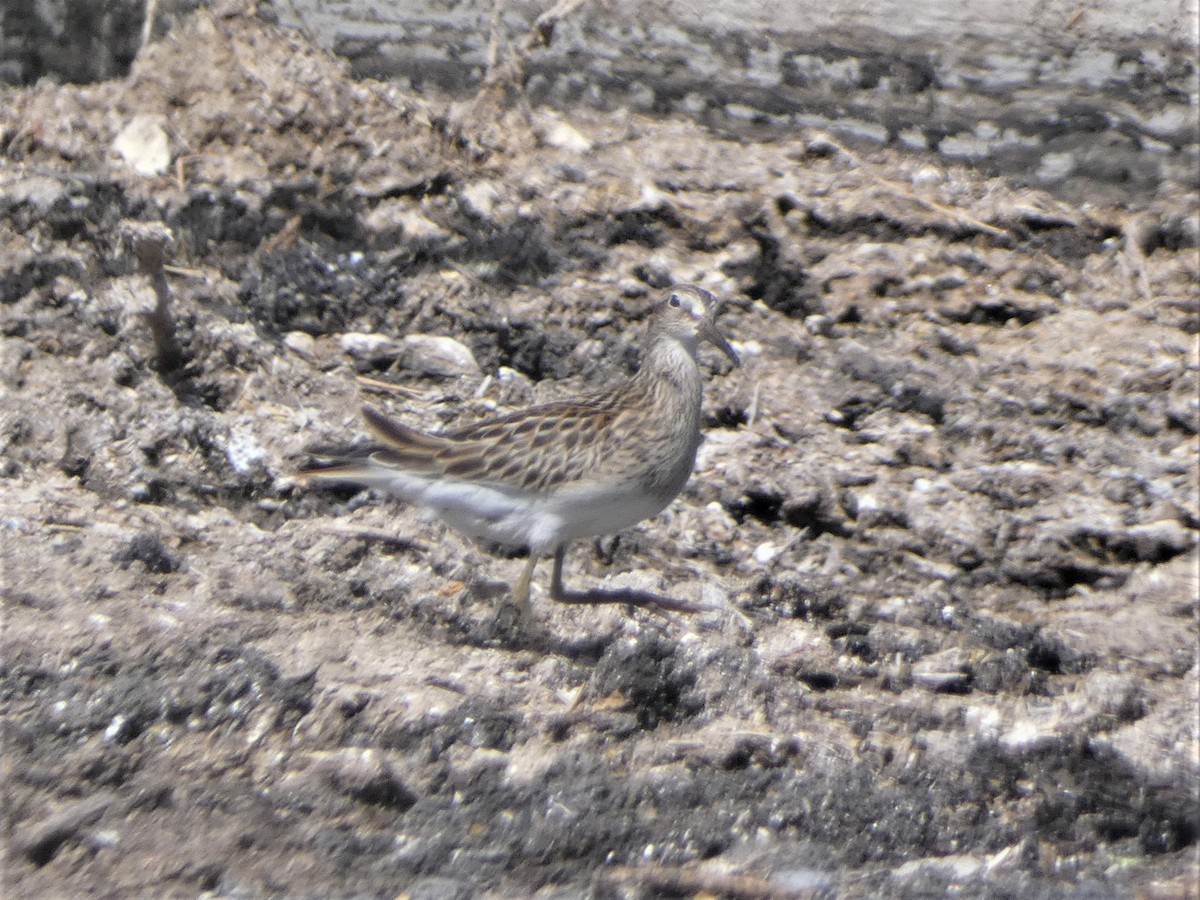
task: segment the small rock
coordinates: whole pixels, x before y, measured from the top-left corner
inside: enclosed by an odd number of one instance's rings
[[[89,845],[92,849],[103,850],[112,849],[116,847],[120,844],[120,833],[115,830],[103,830],[92,833]]]
[[[49,862],[62,845],[78,837],[81,831],[91,826],[101,819],[112,803],[113,797],[107,793],[86,798],[66,806],[38,824],[24,830],[17,831],[12,837],[12,846],[38,866]]]
[[[303,358],[311,360],[315,354],[315,339],[307,333],[298,331],[291,331],[283,336],[283,345]]]
[[[1063,180],[1072,173],[1077,165],[1073,154],[1068,152],[1052,152],[1044,155],[1035,177],[1044,182],[1050,182]]]
[[[241,579],[241,583],[235,583],[234,593],[227,602],[230,606],[254,612],[269,611],[287,612],[296,608],[296,597],[291,588],[284,582],[264,576],[245,584],[246,578]]]
[[[468,375],[478,376],[482,374],[478,364],[469,348],[452,338],[440,336],[416,334],[407,336],[402,340],[403,356],[403,364],[408,368],[416,370],[428,375],[448,377]]]
[[[177,571],[180,566],[179,562],[158,537],[148,533],[137,533],[122,548],[113,554],[112,561],[125,570],[134,562],[141,562],[149,573],[168,574]]]
[[[413,205],[413,201],[407,198],[383,200],[374,205],[363,219],[364,228],[371,234],[380,239],[386,238],[397,239],[402,236],[410,241],[421,243],[436,243],[450,238],[450,233],[434,222]]]
[[[809,333],[815,336],[828,336],[832,333],[833,323],[832,318],[826,315],[818,314],[813,314],[808,316],[804,320],[804,326]]]
[[[965,855],[942,856],[934,859],[918,859],[907,862],[892,871],[891,878],[901,881],[923,879],[948,879],[952,884],[972,878],[983,869],[984,863],[981,858]]]
[[[458,199],[459,204],[463,211],[469,215],[482,220],[489,220],[493,218],[496,208],[502,196],[500,191],[494,181],[477,181],[467,185],[459,192]]]
[[[730,599],[729,592],[717,582],[705,580],[700,585],[699,606],[709,610],[727,610],[730,606]]]
[[[647,181],[641,187],[639,199],[633,206],[633,210],[654,212],[672,209],[671,197],[657,187],[654,183]]]
[[[261,466],[267,458],[267,452],[259,442],[255,430],[240,422],[232,427],[224,449],[228,461],[235,472],[242,475],[252,472]]]
[[[1018,753],[1030,753],[1040,747],[1044,748],[1054,745],[1057,738],[1053,726],[1049,723],[1038,723],[1031,719],[1020,719],[1010,724],[1007,730],[999,736],[999,744],[1007,750]]]
[[[397,217],[405,235],[418,240],[432,241],[451,237],[450,232],[445,229],[423,214],[416,211],[409,211]]]
[[[631,298],[643,298],[649,293],[646,284],[640,280],[631,278],[623,278],[618,280],[617,287],[622,297]]]
[[[964,694],[970,693],[973,678],[969,668],[963,661],[961,651],[955,648],[925,657],[913,664],[911,672],[913,682],[936,693]]]
[[[63,179],[35,175],[27,177],[19,177],[2,185],[3,197],[11,207],[24,203],[34,207],[38,212],[43,214],[54,206],[68,192],[67,182]]]
[[[783,551],[769,540],[758,545],[754,552],[754,557],[757,562],[764,565],[768,564],[775,560]]]
[[[344,749],[335,752],[315,754],[316,760],[315,770],[329,779],[335,789],[361,802],[404,810],[412,806],[417,798],[402,782],[381,754],[373,749]]]
[[[706,505],[700,516],[703,532],[708,538],[718,544],[726,544],[732,541],[737,529],[736,523],[719,502],[713,501]]]
[[[342,335],[339,342],[342,350],[352,356],[371,361],[394,358],[400,355],[403,349],[401,343],[389,337],[383,335],[353,332],[349,332]]]
[[[1162,520],[1127,528],[1113,540],[1118,547],[1132,553],[1140,561],[1160,562],[1185,552],[1195,544],[1195,533],[1174,520]]]
[[[403,894],[411,900],[469,900],[477,895],[477,885],[466,881],[440,876],[428,876],[418,880],[409,886]],[[412,869],[416,864],[409,864],[405,866]]]
[[[162,174],[170,166],[171,158],[168,137],[163,127],[163,121],[160,116],[144,115],[137,115],[119,133],[113,143],[113,148],[136,173],[144,177],[152,177]]]
[[[511,385],[520,385],[523,390],[532,384],[531,380],[520,371],[507,366],[500,366],[497,370],[496,377],[500,385],[507,387]]]
[[[510,407],[527,406],[533,403],[535,398],[533,383],[529,378],[522,373],[509,367],[502,366],[497,369],[495,381],[499,387],[498,400],[501,405]]]
[[[739,355],[744,361],[751,358],[757,357],[762,355],[764,351],[764,347],[759,341],[751,339],[743,341],[731,341]]]
[[[940,184],[944,179],[943,173],[938,169],[932,166],[925,166],[911,175],[911,181],[914,187],[931,187]]]
[[[130,738],[132,731],[132,727],[129,719],[123,715],[117,714],[110,722],[103,735],[103,738],[106,743],[124,743]]]
[[[593,146],[592,142],[576,129],[564,121],[554,121],[544,126],[541,130],[540,136],[543,142],[548,146],[581,154],[585,154],[591,151]]]

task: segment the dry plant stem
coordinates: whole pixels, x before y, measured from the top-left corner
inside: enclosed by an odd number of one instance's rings
[[[183,361],[183,354],[176,337],[175,323],[169,307],[170,292],[163,268],[164,240],[156,237],[141,237],[136,240],[135,249],[140,272],[149,278],[156,296],[156,306],[147,316],[157,353],[156,366],[160,372],[170,372],[179,368]]]
[[[290,249],[296,242],[300,234],[302,218],[300,215],[294,215],[288,219],[278,231],[263,241],[261,245],[261,253],[266,254],[274,253],[284,249]]]
[[[492,31],[488,54],[489,69],[474,101],[477,105],[498,92],[522,89],[528,76],[528,69],[534,50],[549,46],[556,24],[584,4],[587,0],[561,0],[548,10],[539,15],[522,42],[512,48],[503,63],[498,63],[500,21],[505,0],[496,0],[493,10]]]
[[[498,63],[501,38],[502,13],[506,0],[493,0],[489,40],[487,52],[485,81],[496,68]]]
[[[1121,260],[1126,276],[1130,282],[1134,301],[1148,301],[1138,308],[1149,305],[1153,298],[1146,266],[1146,256],[1143,249],[1146,237],[1145,233],[1149,225],[1146,219],[1137,216],[1127,219],[1122,225],[1123,251]]]
[[[399,396],[408,399],[420,399],[422,394],[405,386],[366,376],[356,376],[356,382],[366,388],[385,394]]]
[[[143,23],[141,32],[139,49],[143,48],[148,45],[152,37],[154,24],[158,13],[159,0],[148,0],[145,6]]]

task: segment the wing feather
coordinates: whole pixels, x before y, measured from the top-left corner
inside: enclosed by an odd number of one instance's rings
[[[563,484],[583,479],[612,459],[613,448],[596,445],[603,442],[611,424],[620,414],[620,406],[610,393],[603,402],[599,398],[554,402],[454,429],[443,434],[429,434],[394,421],[372,406],[362,410],[369,429],[378,442],[339,455],[323,457],[319,466],[306,469],[300,476],[308,478],[359,480],[368,470],[377,478],[389,469],[419,476],[444,476],[458,481],[549,493]]]
[[[371,432],[381,441],[392,448],[410,453],[417,450],[423,450],[433,454],[446,447],[447,441],[443,438],[413,429],[389,418],[382,412],[372,407],[363,407],[363,415]]]

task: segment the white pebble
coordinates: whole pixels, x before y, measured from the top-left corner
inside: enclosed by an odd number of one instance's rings
[[[775,560],[783,551],[769,540],[758,545],[754,551],[754,557],[757,562],[764,565],[768,564]]]
[[[584,155],[592,150],[592,142],[572,126],[562,121],[557,121],[545,128],[542,134],[543,141],[549,146]]]
[[[304,358],[311,359],[315,352],[315,339],[310,335],[304,332],[298,331],[290,331],[284,335],[283,342],[286,347]]]
[[[406,336],[402,342],[405,366],[429,375],[444,376],[481,375],[481,370],[470,349],[450,337],[418,334]]]
[[[113,148],[122,158],[129,167],[142,177],[152,177],[162,174],[170,166],[171,156],[168,136],[164,128],[164,119],[154,115],[136,115],[124,126],[114,141]]]
[[[940,170],[931,166],[926,166],[913,173],[911,180],[914,187],[927,187],[939,184],[944,180],[944,176]]]

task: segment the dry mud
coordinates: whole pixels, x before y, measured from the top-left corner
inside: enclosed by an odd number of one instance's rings
[[[246,18],[199,15],[145,51],[125,81],[4,90],[0,107],[0,384],[4,896],[49,896],[799,896],[1194,897],[1197,854],[1198,235],[1196,198],[1173,184],[1123,207],[1072,204],[895,150],[855,152],[816,132],[773,143],[732,141],[687,122],[616,113],[561,119],[539,109],[439,106],[349,73],[299,37]],[[522,561],[461,539],[411,510],[349,490],[309,491],[290,478],[308,446],[354,438],[364,398],[415,424],[439,425],[605,383],[633,369],[647,298],[670,281],[699,281],[729,300],[721,322],[748,362],[740,371],[707,353],[706,438],[693,482],[664,514],[621,535],[573,548],[568,583],[634,585],[712,607],[698,616],[555,606],[535,587],[533,624],[521,628],[505,599]],[[154,290],[130,251],[140,230],[160,221],[171,230],[167,276],[175,358],[153,339]],[[110,147],[135,115],[156,116],[175,161],[164,176],[139,177]],[[452,337],[470,350],[480,370],[409,341],[416,334]]]

